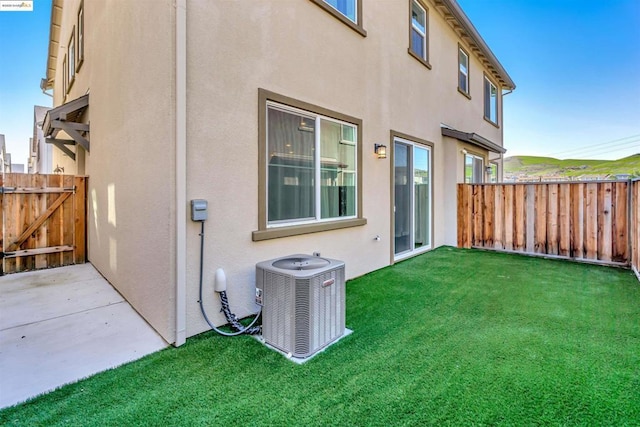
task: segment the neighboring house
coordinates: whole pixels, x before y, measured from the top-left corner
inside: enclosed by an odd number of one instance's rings
[[[10,172],[13,173],[25,173],[25,166],[24,164],[12,163],[10,168]]]
[[[30,144],[29,173],[36,174],[53,174],[53,168],[52,162],[53,145],[46,143],[42,127],[46,114],[51,108],[40,106],[34,106],[33,136],[30,140]]]
[[[515,89],[515,84],[454,0],[365,0],[163,1],[111,2],[87,0],[53,0],[46,89],[53,89],[54,107],[44,120],[44,137],[55,146],[52,162],[69,173],[88,174],[88,258],[167,341],[180,346],[186,338],[209,329],[198,310],[200,225],[189,220],[189,200],[206,198],[209,207],[204,254],[205,301],[216,323],[224,323],[211,287],[216,268],[226,270],[231,307],[240,317],[254,313],[255,263],[291,253],[317,253],[345,261],[349,279],[439,246],[456,244],[456,183],[499,180],[502,174],[503,92]]]
[[[6,173],[10,172],[10,155],[6,151],[5,135],[0,133],[0,169],[1,167],[0,173]]]

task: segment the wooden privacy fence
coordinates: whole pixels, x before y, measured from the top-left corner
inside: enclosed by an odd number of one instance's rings
[[[632,261],[631,235],[635,231],[636,239],[635,260],[637,264],[638,204],[638,182],[623,181],[595,182],[500,184],[458,184],[458,246],[501,250],[529,254],[536,254],[608,264],[629,266]]]
[[[631,231],[631,249],[632,255],[631,264],[634,271],[640,281],[640,179],[635,179],[631,184],[631,194],[630,198],[631,202]]]
[[[48,175],[4,174],[0,179],[0,199],[2,234],[0,242],[2,249],[2,267],[0,274],[67,265],[86,262],[86,178],[66,175]]]

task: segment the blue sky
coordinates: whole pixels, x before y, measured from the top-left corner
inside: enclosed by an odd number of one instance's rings
[[[640,0],[457,0],[517,85],[516,90],[504,98],[504,143],[509,155],[550,155],[561,158],[591,158],[614,159],[640,152]],[[33,105],[51,106],[51,98],[41,93],[39,83],[45,72],[49,30],[50,0],[34,0],[34,12],[0,12],[0,132],[6,135],[7,148],[16,163],[26,163],[29,137],[32,132]]]
[[[0,12],[0,134],[4,134],[7,145],[7,151],[12,154],[12,162],[24,164],[26,171],[29,138],[33,131],[33,105],[52,106],[52,98],[42,94],[40,87],[40,79],[45,77],[49,32],[49,24],[51,8],[51,0],[34,0],[33,5],[33,12]]]
[[[458,2],[517,85],[516,90],[504,98],[504,143],[509,155],[553,155],[560,158],[591,158],[614,159],[640,152],[640,0],[458,0]]]

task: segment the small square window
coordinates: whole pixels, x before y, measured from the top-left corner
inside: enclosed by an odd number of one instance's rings
[[[460,46],[458,58],[459,60],[458,83],[458,88],[460,92],[468,96],[470,92],[469,89],[469,55]]]

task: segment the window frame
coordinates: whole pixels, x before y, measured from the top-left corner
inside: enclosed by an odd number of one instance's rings
[[[68,68],[67,61],[67,55],[65,54],[63,55],[62,66],[62,70],[63,70],[62,74],[63,80],[62,78],[63,100],[67,98],[66,97],[68,92],[68,77],[67,66]]]
[[[367,33],[363,26],[362,7],[362,0],[353,0],[356,8],[356,22],[353,21],[337,9],[328,3],[324,0],[309,0],[330,14],[356,32],[362,36],[366,38]]]
[[[500,109],[500,93],[499,88],[489,77],[485,72],[484,76],[483,93],[483,105],[484,119],[496,127],[499,127]],[[495,122],[491,117],[491,90],[492,86],[495,90],[496,95],[495,98]],[[487,91],[487,85],[489,86]]]
[[[65,72],[67,75],[67,81],[68,85],[66,91],[67,94],[70,90],[75,80],[75,73],[76,69],[75,58],[76,47],[75,42],[75,25],[72,29],[71,35],[68,42],[67,49],[67,66]]]
[[[84,61],[84,4],[83,0],[80,4],[77,15],[77,20],[76,57],[76,65],[75,69],[77,74]]]
[[[471,152],[466,152],[463,156],[463,182],[466,184],[483,184],[486,182],[485,163],[485,158],[478,154]],[[475,163],[476,160],[480,160],[481,164],[480,170],[481,170],[479,183],[474,181]],[[473,159],[471,172],[472,171],[471,181],[467,181],[467,173],[466,164],[467,156]]]
[[[408,53],[417,60],[429,69],[433,68],[429,62],[429,10],[425,4],[420,0],[409,0],[409,33],[409,42]],[[414,3],[424,10],[425,14],[425,30],[423,46],[424,48],[424,57],[421,56],[412,49],[412,32],[414,28],[413,23],[412,12]]]
[[[471,99],[470,90],[470,55],[463,46],[459,44],[458,47],[458,91],[463,95],[469,99]],[[460,60],[460,56],[461,52],[467,59],[466,69],[467,69],[466,76],[462,71],[462,64]],[[466,79],[466,92],[460,85],[460,79],[461,75],[465,75]]]
[[[260,88],[258,92],[259,112],[258,126],[258,230],[252,232],[252,241],[258,241],[293,236],[365,225],[368,221],[363,216],[362,208],[363,178],[362,120],[302,101],[298,100]],[[297,110],[341,122],[345,122],[356,126],[357,131],[356,152],[356,213],[354,217],[344,218],[319,219],[302,224],[279,224],[275,226],[268,222],[268,143],[267,122],[268,106],[276,104],[285,109],[291,109],[294,114]]]
[[[435,174],[434,172],[435,162],[434,158],[435,144],[426,140],[393,130],[390,131],[390,168],[390,215],[391,221],[390,230],[391,236],[394,236],[395,230],[395,172],[394,168],[395,160],[395,142],[399,141],[404,144],[412,146],[412,150],[416,147],[429,150],[429,177],[430,181],[429,196],[429,213],[430,217],[429,232],[430,237],[429,244],[420,248],[416,248],[396,254],[395,251],[395,242],[390,245],[390,261],[392,264],[423,253],[433,249],[436,235],[434,208],[434,187]],[[416,218],[412,215],[413,222]],[[414,207],[412,202],[412,208]]]

